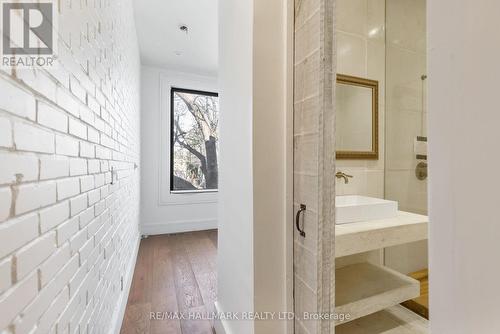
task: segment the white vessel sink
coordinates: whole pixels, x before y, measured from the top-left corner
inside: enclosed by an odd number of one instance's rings
[[[397,216],[398,208],[398,202],[387,200],[363,196],[353,195],[349,195],[347,196],[336,196],[336,218],[336,224],[342,224],[365,221],[392,218]]]

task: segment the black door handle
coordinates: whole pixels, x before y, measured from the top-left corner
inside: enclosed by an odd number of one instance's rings
[[[304,204],[300,204],[300,208],[298,212],[296,214],[296,227],[302,237],[305,237],[306,235],[304,230],[300,228],[300,216],[302,212],[306,211],[306,205]]]

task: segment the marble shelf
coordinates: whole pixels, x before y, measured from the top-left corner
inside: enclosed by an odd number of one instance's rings
[[[340,325],[335,328],[335,334],[359,334],[361,333],[368,334],[428,334],[428,321],[411,311],[399,305],[384,310],[355,320],[351,322]]]
[[[337,314],[349,315],[349,319],[343,322],[351,321],[377,312],[400,303],[419,296],[420,292],[420,285],[418,281],[386,267],[374,265],[366,262],[346,266],[336,270],[336,286],[335,293],[336,305],[335,310]]]
[[[397,216],[393,218],[337,225],[335,229],[335,257],[341,257],[383,248],[427,239],[428,217],[421,215],[400,211],[399,210]]]

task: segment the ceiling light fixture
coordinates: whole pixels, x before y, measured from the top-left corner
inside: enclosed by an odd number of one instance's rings
[[[188,34],[189,29],[187,25],[181,24],[179,27],[179,28],[181,31],[186,33],[187,34]]]

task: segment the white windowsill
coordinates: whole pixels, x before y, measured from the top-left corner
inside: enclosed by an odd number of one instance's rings
[[[203,190],[171,190],[170,193],[173,194],[189,194],[206,193],[214,193],[218,192],[218,189],[205,189]]]

